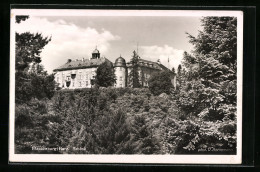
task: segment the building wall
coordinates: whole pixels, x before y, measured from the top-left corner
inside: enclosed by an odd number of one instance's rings
[[[161,72],[159,70],[145,67],[140,67],[139,70],[139,78],[140,76],[139,80],[141,81],[141,85],[144,87],[148,87],[148,81],[153,73],[157,72]]]
[[[127,69],[124,67],[116,67],[114,68],[115,70],[115,75],[117,80],[116,81],[115,87],[119,88],[120,87],[124,87],[128,86],[126,84],[127,78],[127,74],[126,76],[127,72]]]
[[[63,89],[67,88],[67,89],[86,88],[91,88],[91,79],[94,79],[96,75],[96,71],[97,69],[95,66],[95,68],[77,69],[75,70],[59,71],[55,74],[55,81],[59,84],[59,88],[60,87]],[[67,87],[66,81],[70,81],[70,83],[69,87]]]
[[[146,67],[144,66],[140,66],[139,68],[138,66],[139,80],[140,84],[142,87],[146,87],[150,86],[148,85],[148,81],[152,74],[156,72],[160,72],[160,70]],[[130,73],[132,69],[133,68],[128,68],[128,78]],[[130,82],[129,85],[131,87],[132,87]]]

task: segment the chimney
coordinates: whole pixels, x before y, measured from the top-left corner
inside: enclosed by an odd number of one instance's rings
[[[69,63],[73,60],[69,59],[68,58],[67,63]]]

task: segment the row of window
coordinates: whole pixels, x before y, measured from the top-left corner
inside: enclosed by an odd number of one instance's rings
[[[83,87],[83,85],[84,87],[83,82],[79,81],[78,83],[78,87]],[[89,82],[87,81],[85,81],[85,85],[86,87],[89,86]],[[72,87],[75,87],[75,82],[72,82]],[[123,84],[122,83],[118,84],[121,86],[119,87],[123,87]],[[116,87],[116,84],[115,85]]]
[[[144,74],[144,77],[146,80],[149,79],[150,75],[148,74]],[[66,79],[66,81],[71,81],[71,77],[69,76],[67,76]],[[123,81],[123,77],[121,75],[118,79],[119,81]],[[79,76],[79,80],[81,80],[82,79],[82,75],[80,74]],[[59,77],[57,77],[56,80],[59,84]],[[95,79],[95,74],[94,76],[93,74],[91,79]],[[88,80],[89,79],[87,74],[86,76],[86,80]],[[79,83],[81,83],[80,81]]]
[[[80,81],[78,84],[78,87],[83,87],[83,82]],[[86,87],[89,86],[89,82],[87,81],[85,81],[85,85]],[[70,86],[75,87],[75,82],[72,82],[72,85]]]
[[[157,67],[156,68],[158,67],[154,66],[155,65],[151,63],[139,62],[141,66],[142,65],[153,67]]]
[[[70,76],[66,76],[66,81],[70,81],[71,79],[71,77]],[[82,80],[83,78],[81,74],[80,74],[78,78],[78,80]],[[91,79],[95,79],[95,74],[92,74]],[[59,79],[61,78],[57,77],[56,80],[56,82],[60,83],[59,82],[60,80]],[[89,75],[86,75],[85,79],[86,78],[87,81],[89,79]],[[65,80],[65,76],[63,74],[63,80]]]
[[[80,80],[83,79],[83,76],[80,72],[78,77],[76,77]],[[97,73],[92,72],[91,78],[94,79],[94,78],[96,74]],[[87,79],[89,79],[89,74],[86,74],[85,77]]]

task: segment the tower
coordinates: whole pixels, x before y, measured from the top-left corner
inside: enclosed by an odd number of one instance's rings
[[[115,86],[116,87],[126,87],[127,83],[126,84],[127,80],[127,71],[126,62],[124,58],[120,56],[121,57],[118,57],[115,61],[114,70],[115,68],[115,75],[117,79]]]
[[[92,58],[90,59],[99,59],[100,58],[100,54],[98,48],[97,50],[97,46],[96,48],[92,53]]]

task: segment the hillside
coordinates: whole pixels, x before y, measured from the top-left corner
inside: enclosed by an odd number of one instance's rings
[[[236,150],[235,148],[236,138],[235,125],[221,120],[214,121],[210,121],[198,115],[190,116],[183,113],[178,106],[174,97],[174,92],[170,95],[162,94],[158,96],[152,95],[148,89],[118,88],[103,88],[98,89],[62,90],[56,92],[51,100],[47,99],[40,100],[34,99],[25,104],[16,104],[15,135],[15,153],[59,153],[102,154],[180,154],[184,153],[207,154],[217,154],[221,153],[230,154],[234,154]],[[208,151],[211,147],[218,151]]]

